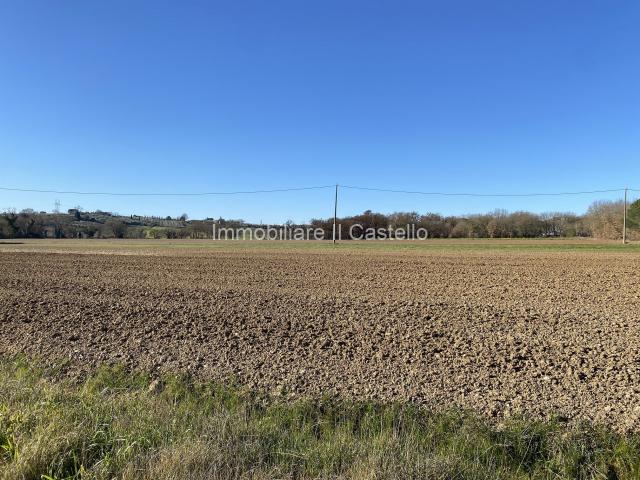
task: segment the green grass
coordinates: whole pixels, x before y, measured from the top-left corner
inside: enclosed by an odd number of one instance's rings
[[[118,367],[104,368],[78,384],[63,380],[57,368],[40,369],[22,360],[1,360],[0,365],[0,479],[121,478],[176,479],[295,478],[402,479],[411,478],[474,479],[585,478],[637,478],[640,474],[640,439],[636,436],[619,436],[607,430],[586,425],[568,426],[560,423],[513,420],[499,428],[469,413],[455,411],[433,414],[409,405],[382,405],[324,399],[289,402],[262,399],[241,390],[168,377],[152,388],[145,375],[130,375]]]
[[[330,252],[334,251],[353,252],[378,252],[467,252],[541,252],[640,253],[640,243],[624,245],[620,243],[586,241],[582,243],[553,240],[529,240],[521,239],[508,241],[483,239],[473,240],[451,241],[439,240],[411,241],[342,241],[335,245],[330,242],[301,242],[289,241],[285,242],[271,241],[216,241],[192,243],[170,243],[157,246],[172,249],[209,249],[262,251],[293,250]],[[126,243],[125,247],[149,247],[149,243],[143,246]]]
[[[45,250],[49,248],[88,251],[111,251],[116,254],[121,250],[145,250],[149,249],[170,250],[215,250],[228,252],[239,251],[301,251],[325,253],[336,252],[425,252],[502,252],[543,253],[566,252],[605,253],[640,253],[640,242],[634,242],[624,245],[620,242],[580,238],[550,238],[546,239],[430,239],[422,241],[342,241],[335,245],[328,241],[256,241],[212,240],[64,240],[32,240],[24,241],[18,246]],[[6,251],[10,251],[16,245],[12,243],[7,245]]]

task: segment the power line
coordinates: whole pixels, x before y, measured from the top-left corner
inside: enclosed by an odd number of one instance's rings
[[[287,188],[235,191],[199,192],[105,192],[71,191],[4,187],[0,187],[0,190],[7,191],[38,193],[109,196],[216,196],[261,194],[285,192],[335,188],[337,184],[327,185]],[[510,193],[480,193],[458,192],[420,191],[390,189],[347,185],[338,185],[338,187],[355,190],[417,195],[442,196],[487,197],[525,197],[548,196],[564,196],[602,193],[623,192],[625,188],[583,191],[563,192]],[[627,191],[640,192],[640,190],[631,188]]]
[[[349,189],[380,192],[421,195],[440,196],[455,196],[478,197],[524,197],[547,196],[555,196],[576,195],[602,193],[607,193],[624,191],[624,188],[618,189],[595,190],[587,191],[566,192],[524,193],[519,194],[511,193],[491,193],[487,194],[481,193],[465,193],[443,192],[434,192],[418,191],[400,190],[366,187],[344,185],[340,185],[340,187]]]
[[[0,190],[9,191],[39,193],[72,194],[77,195],[116,196],[203,196],[226,195],[260,194],[265,193],[272,193],[296,191],[320,189],[335,188],[335,185],[315,186],[291,188],[286,188],[262,190],[217,192],[178,192],[180,193],[170,192],[98,192],[76,191],[47,190],[41,189],[12,188],[6,187],[0,187]]]

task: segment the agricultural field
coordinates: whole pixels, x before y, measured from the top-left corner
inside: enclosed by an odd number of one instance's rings
[[[635,478],[640,474],[640,408],[637,401],[640,390],[640,246],[582,240],[479,240],[355,243],[192,241],[0,241],[0,478]]]
[[[637,396],[640,391],[640,327],[637,322],[640,303],[640,258],[637,247],[582,241],[479,241],[348,244],[204,242],[31,241],[0,245],[0,317],[2,321],[0,352],[4,357],[19,353],[47,359],[67,359],[70,372],[82,373],[103,364],[120,364],[128,369],[152,372],[186,372],[200,379],[230,382],[265,394],[293,398],[323,395],[387,401],[409,401],[436,409],[456,405],[498,419],[523,413],[540,419],[551,416],[609,424],[619,429],[637,429],[640,425]]]

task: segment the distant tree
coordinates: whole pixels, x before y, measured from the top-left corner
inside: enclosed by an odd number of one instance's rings
[[[105,228],[108,235],[111,235],[116,238],[124,238],[127,231],[127,225],[121,220],[114,218],[110,218],[105,224]]]
[[[14,227],[10,223],[7,214],[3,214],[0,218],[0,238],[15,238],[15,231]]]
[[[389,220],[387,216],[383,214],[374,212],[367,210],[363,214],[352,217],[352,224],[356,224],[359,226],[353,229],[353,233],[356,238],[358,238],[370,232],[374,232],[380,229],[385,229],[389,227]],[[347,231],[343,231],[343,235],[348,233],[348,227]],[[348,223],[349,219],[342,223]]]
[[[543,223],[538,215],[529,212],[519,211],[510,215],[510,219],[513,226],[513,237],[522,237],[529,238],[542,236],[545,230]]]
[[[213,235],[213,221],[209,220],[210,221],[194,221],[190,222],[191,237],[200,239],[209,238]]]
[[[586,215],[586,221],[591,235],[597,238],[612,239],[618,239],[622,238],[623,220],[623,210],[624,206],[622,201],[596,201],[589,208]]]
[[[640,198],[630,204],[627,211],[627,224],[629,228],[636,229],[640,229]]]
[[[466,219],[461,219],[453,228],[451,232],[451,238],[468,238],[473,237],[474,229],[472,222]]]
[[[540,215],[540,219],[543,226],[543,235],[548,237],[559,236],[568,237],[583,236],[587,235],[584,230],[582,218],[575,214],[570,212],[548,212]]]
[[[43,216],[37,213],[32,208],[26,208],[21,211],[14,225],[18,228],[19,233],[18,236],[28,238],[39,238],[45,236],[45,232]]]
[[[498,210],[500,209],[490,212],[486,227],[487,231],[487,236],[491,238],[498,238],[513,237],[513,230],[510,216],[506,210]]]
[[[148,238],[154,239],[158,239],[162,238],[162,232],[159,228],[155,227],[152,227],[145,230],[145,236]]]
[[[436,213],[427,213],[419,217],[418,222],[419,227],[427,230],[429,238],[447,238],[451,236],[451,232],[454,226],[451,218],[445,218]]]
[[[477,238],[484,238],[488,237],[488,224],[491,219],[490,215],[479,214],[475,214],[467,217],[467,221],[471,223],[472,231],[470,237]]]
[[[415,225],[417,229],[420,222],[420,215],[416,212],[395,212],[387,216],[387,220],[388,224],[391,229],[407,229],[407,225]],[[410,236],[414,233],[410,228],[406,233]]]
[[[145,237],[145,233],[142,227],[129,227],[126,234],[126,238],[133,238],[140,239]]]

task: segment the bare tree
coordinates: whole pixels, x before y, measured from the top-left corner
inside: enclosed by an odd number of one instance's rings
[[[591,235],[597,238],[612,239],[621,239],[623,226],[623,201],[598,201],[593,203],[589,208],[586,215],[586,219]]]
[[[127,225],[122,221],[115,218],[110,218],[105,224],[105,228],[108,235],[111,235],[116,238],[124,238],[127,231]]]

